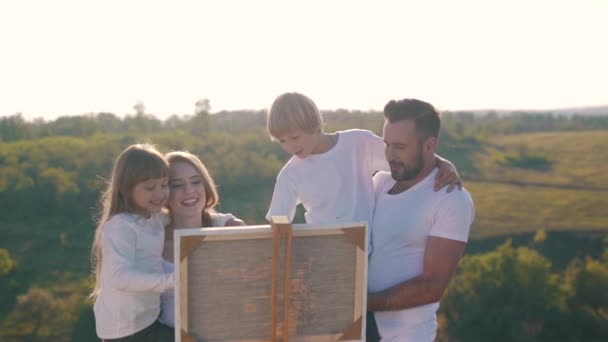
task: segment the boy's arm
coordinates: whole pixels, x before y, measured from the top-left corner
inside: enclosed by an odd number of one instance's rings
[[[292,222],[295,215],[297,205],[299,204],[299,201],[295,187],[295,183],[285,173],[281,172],[277,178],[270,206],[266,216],[268,222],[272,216],[285,216],[289,218],[290,222]]]
[[[448,160],[443,158],[436,154],[435,158],[439,171],[436,177],[435,182],[435,192],[443,188],[443,187],[448,186],[447,192],[451,192],[456,186],[460,189],[462,189],[463,185],[462,181],[459,176],[455,166]]]
[[[372,136],[371,140],[370,145],[372,160],[371,164],[372,166],[372,173],[380,171],[391,171],[387,160],[386,159],[386,145],[384,142],[383,138],[379,137],[374,134],[370,132]]]

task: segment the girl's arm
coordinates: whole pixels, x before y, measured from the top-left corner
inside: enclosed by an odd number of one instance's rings
[[[231,219],[227,220],[224,226],[228,227],[233,226],[245,226],[246,224],[244,221],[235,217],[233,218],[229,218]]]
[[[104,228],[102,246],[102,254],[103,252],[102,264],[108,273],[110,280],[111,286],[117,289],[126,291],[143,292],[154,292],[161,293],[168,289],[173,288],[174,284],[174,273],[150,272],[146,272],[138,268],[135,262],[136,238],[136,233],[133,228],[124,222],[111,222],[123,224],[107,224]],[[151,244],[150,248],[156,248],[151,240]]]

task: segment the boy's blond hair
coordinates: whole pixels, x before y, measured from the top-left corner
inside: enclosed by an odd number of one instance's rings
[[[285,93],[277,97],[273,103],[268,113],[267,124],[268,131],[273,138],[281,138],[297,130],[301,130],[308,133],[322,132],[323,126],[323,122],[321,114],[313,101],[308,97],[300,93],[292,92],[290,93]]]

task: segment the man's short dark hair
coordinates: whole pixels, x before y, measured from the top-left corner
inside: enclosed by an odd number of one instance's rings
[[[400,100],[392,100],[387,103],[384,108],[384,116],[390,123],[405,120],[414,120],[415,122],[416,130],[421,140],[425,140],[427,137],[432,136],[438,138],[440,126],[440,119],[438,111],[429,103],[415,99],[404,99]]]

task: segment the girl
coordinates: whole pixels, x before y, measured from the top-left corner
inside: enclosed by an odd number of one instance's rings
[[[170,221],[166,229],[165,242],[163,254],[165,271],[173,273],[174,269],[173,258],[173,230],[183,228],[217,227],[230,226],[242,226],[246,223],[230,214],[215,213],[214,207],[220,202],[215,183],[204,165],[198,157],[188,152],[176,151],[165,155],[169,165],[169,182],[170,194],[168,204],[170,215]],[[175,302],[173,289],[169,289],[161,295],[161,313],[160,322],[173,327],[175,323],[175,315],[174,308]]]
[[[137,144],[128,147],[116,159],[108,186],[101,198],[102,214],[97,227],[92,249],[92,256],[95,262],[95,287],[92,295],[95,299],[94,308],[97,335],[104,341],[173,341],[173,330],[157,321],[160,311],[160,293],[174,287],[174,273],[164,273],[162,265],[162,255],[164,236],[164,229],[160,214],[169,195],[168,184],[168,164],[161,153],[151,145]]]

